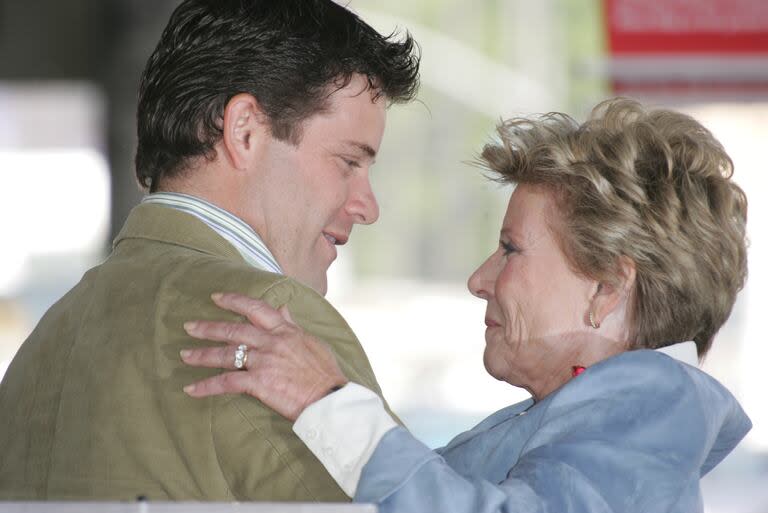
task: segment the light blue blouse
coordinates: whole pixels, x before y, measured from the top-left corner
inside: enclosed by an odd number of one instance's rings
[[[752,426],[736,399],[715,379],[696,368],[654,351],[642,350],[623,353],[596,364],[538,403],[528,400],[498,411],[471,430],[459,435],[444,448],[433,452],[402,428],[388,430],[363,468],[354,501],[377,503],[381,512],[461,512],[590,513],[703,512],[699,480],[735,448]]]

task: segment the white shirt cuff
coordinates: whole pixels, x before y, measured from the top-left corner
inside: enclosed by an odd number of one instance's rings
[[[293,430],[322,464],[347,495],[354,498],[363,468],[370,458],[382,437],[397,424],[386,411],[379,396],[363,386],[350,382],[340,390],[329,395],[307,407],[293,424]]]

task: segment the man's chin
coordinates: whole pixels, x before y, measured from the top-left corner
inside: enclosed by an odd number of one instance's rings
[[[284,275],[297,281],[303,285],[312,289],[322,296],[326,295],[328,286],[327,269],[320,269],[316,267],[313,269],[308,266],[304,266],[283,264],[283,271]]]
[[[313,276],[304,278],[306,279],[297,278],[300,282],[307,286],[311,288],[315,291],[322,296],[326,295],[328,287],[327,274],[323,274],[320,276],[317,275]]]

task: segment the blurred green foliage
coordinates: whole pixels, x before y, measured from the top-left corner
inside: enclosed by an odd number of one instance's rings
[[[365,277],[390,278],[415,278],[433,281],[461,282],[496,248],[499,228],[511,190],[485,179],[482,171],[471,163],[492,135],[502,113],[495,117],[475,111],[427,83],[423,83],[418,102],[407,106],[395,106],[389,110],[387,131],[378,161],[371,177],[381,206],[381,218],[374,227],[359,227],[355,233],[354,262],[357,273]],[[448,37],[516,72],[527,74],[526,63],[550,59],[557,84],[552,84],[556,102],[548,110],[564,110],[579,117],[606,94],[604,82],[593,70],[603,55],[602,1],[598,0],[539,0],[544,3],[514,0],[484,0],[469,2],[465,0],[353,0],[349,5],[364,17],[373,13],[387,15],[397,20],[400,30],[419,25]],[[522,44],[514,31],[531,30],[529,23],[541,23],[545,44]],[[454,73],[474,73],[471,68]],[[528,10],[532,14],[534,22],[527,19]]]

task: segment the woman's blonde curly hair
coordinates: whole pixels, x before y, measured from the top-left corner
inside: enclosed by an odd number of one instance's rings
[[[710,349],[714,336],[730,314],[738,291],[743,287],[747,273],[746,226],[747,200],[743,191],[731,180],[734,165],[722,146],[707,129],[691,117],[668,110],[647,110],[635,101],[620,98],[602,102],[594,108],[588,120],[581,125],[565,114],[551,113],[536,119],[514,117],[498,126],[499,142],[486,145],[480,159],[498,181],[539,185],[553,191],[558,200],[562,221],[555,229],[562,248],[575,271],[598,281],[613,283],[619,275],[620,257],[628,257],[636,264],[636,280],[632,292],[629,315],[631,348],[656,348],[687,340],[695,340],[700,358]]]

